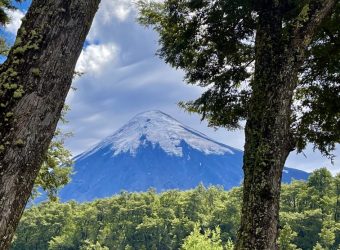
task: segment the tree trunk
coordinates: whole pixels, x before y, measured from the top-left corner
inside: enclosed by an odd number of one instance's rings
[[[6,61],[0,68],[0,218],[0,250],[8,249],[20,218],[31,193],[34,181],[39,171],[42,162],[42,158],[46,151],[54,133],[64,102],[72,81],[75,65],[80,54],[84,41],[89,30],[100,0],[33,0],[20,29],[15,44],[11,50]]]
[[[287,70],[287,60],[284,56],[284,48],[282,40],[282,18],[277,7],[272,6],[259,15],[259,22],[256,37],[256,48],[255,76],[251,86],[253,91],[245,132],[246,138],[243,169],[245,175],[241,226],[236,249],[257,249],[261,250],[270,249],[277,249],[276,242],[278,227],[279,199],[281,184],[281,177],[284,164],[289,153],[292,149],[290,132],[291,120],[291,105],[297,72],[293,69]]]
[[[336,1],[326,0],[314,10],[310,11],[310,17],[302,26],[297,25],[290,38],[282,32],[283,20],[279,1],[258,1],[259,18],[256,36],[255,73],[251,86],[253,91],[249,106],[249,111],[245,131],[246,138],[243,168],[245,177],[244,181],[243,202],[241,222],[236,249],[241,250],[267,250],[278,249],[277,243],[279,214],[279,205],[282,171],[286,160],[289,154],[295,147],[291,126],[293,93],[297,86],[298,71],[305,56],[305,50],[311,41],[316,29],[323,19],[330,11]]]

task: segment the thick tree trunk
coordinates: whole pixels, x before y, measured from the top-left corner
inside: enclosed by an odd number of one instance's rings
[[[259,25],[256,38],[256,60],[254,80],[252,84],[253,93],[250,105],[249,115],[245,129],[246,137],[244,160],[244,192],[241,227],[237,245],[237,249],[276,249],[276,240],[278,229],[278,222],[279,200],[282,169],[288,155],[292,148],[290,137],[291,113],[294,79],[296,72],[285,72],[285,59],[283,54],[281,27],[282,19],[276,7],[264,12],[259,19]]]
[[[34,181],[39,171],[43,156],[46,151],[55,130],[65,99],[70,87],[76,62],[79,56],[85,39],[99,4],[99,0],[33,0],[20,29],[14,46],[11,50],[7,60],[0,68],[0,250],[8,249],[20,218],[31,193]]]
[[[282,33],[282,14],[279,6],[279,1],[259,1],[259,21],[257,29],[255,47],[256,51],[255,74],[251,86],[253,91],[249,107],[249,113],[245,130],[246,138],[243,169],[245,174],[241,224],[236,249],[241,250],[267,250],[278,249],[277,243],[279,214],[279,203],[282,172],[286,159],[295,146],[291,129],[293,93],[297,85],[298,70],[302,63],[305,55],[305,50],[311,40],[316,29],[335,3],[331,0],[326,0],[316,9],[310,12],[310,17],[303,26],[297,25],[291,37]]]

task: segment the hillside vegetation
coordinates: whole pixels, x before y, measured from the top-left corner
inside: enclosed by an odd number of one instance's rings
[[[242,188],[237,188],[227,191],[220,187],[214,186],[207,188],[201,185],[194,190],[184,191],[173,190],[158,194],[153,189],[143,193],[131,193],[123,192],[113,197],[80,204],[73,201],[67,203],[47,202],[26,210],[22,218],[11,249],[25,250],[36,249],[136,249],[208,249],[231,249],[239,227],[242,195]],[[290,184],[284,184],[281,197],[280,230],[279,244],[281,249],[288,250],[299,249],[339,249],[340,239],[340,175],[333,177],[327,169],[323,168],[313,172],[307,182],[294,181]]]

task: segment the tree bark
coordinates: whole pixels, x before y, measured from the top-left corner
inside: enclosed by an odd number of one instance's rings
[[[246,139],[244,158],[244,191],[241,227],[237,249],[276,249],[276,237],[278,229],[278,221],[279,199],[282,170],[286,159],[292,148],[290,144],[290,123],[292,95],[293,91],[286,83],[287,79],[282,78],[283,62],[283,49],[281,39],[281,26],[282,18],[277,8],[272,8],[260,15],[256,39],[256,57],[255,74],[252,86],[253,92],[249,110],[249,115],[245,129]]]
[[[82,49],[86,37],[99,4],[100,0],[33,0],[20,28],[15,44],[11,50],[5,63],[0,66],[0,250],[8,249],[20,218],[31,193],[34,181],[39,171],[42,162],[42,158],[46,151],[54,133],[64,102],[72,81],[75,65]]]
[[[254,78],[251,85],[253,91],[249,106],[249,112],[245,129],[246,138],[243,168],[245,177],[244,181],[243,202],[241,224],[235,249],[242,250],[255,250],[278,249],[277,242],[279,223],[279,205],[282,171],[286,160],[289,154],[295,147],[291,126],[292,122],[292,109],[293,95],[297,85],[298,70],[304,60],[305,50],[311,41],[317,27],[330,10],[335,1],[327,0],[316,9],[310,11],[308,20],[302,24],[296,25],[297,29],[292,31],[292,36],[287,38],[286,34],[283,34],[283,14],[278,1],[258,1],[259,11],[259,18],[255,43],[256,57]]]

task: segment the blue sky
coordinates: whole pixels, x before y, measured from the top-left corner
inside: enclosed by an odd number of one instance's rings
[[[77,70],[86,73],[81,77],[76,79],[72,85],[77,89],[69,93],[67,102],[71,107],[68,117],[69,123],[65,128],[75,135],[67,141],[67,146],[75,155],[92,146],[105,137],[111,134],[136,114],[148,110],[161,110],[187,125],[192,127],[225,144],[238,148],[243,149],[244,135],[242,130],[229,132],[223,129],[208,128],[206,122],[201,122],[199,116],[189,114],[178,108],[177,103],[183,100],[189,100],[197,98],[203,90],[198,87],[185,84],[183,80],[183,72],[174,69],[167,65],[155,55],[157,48],[157,34],[151,30],[140,26],[136,21],[136,11],[132,0],[103,0],[87,39],[86,44],[77,64]],[[340,172],[339,160],[337,158],[334,165],[327,159],[322,157],[309,146],[302,154],[292,153],[285,165],[309,171],[326,165],[333,173]],[[19,5],[20,9],[12,13],[12,22],[5,30],[13,36],[29,3]],[[340,156],[340,149],[335,153]]]

